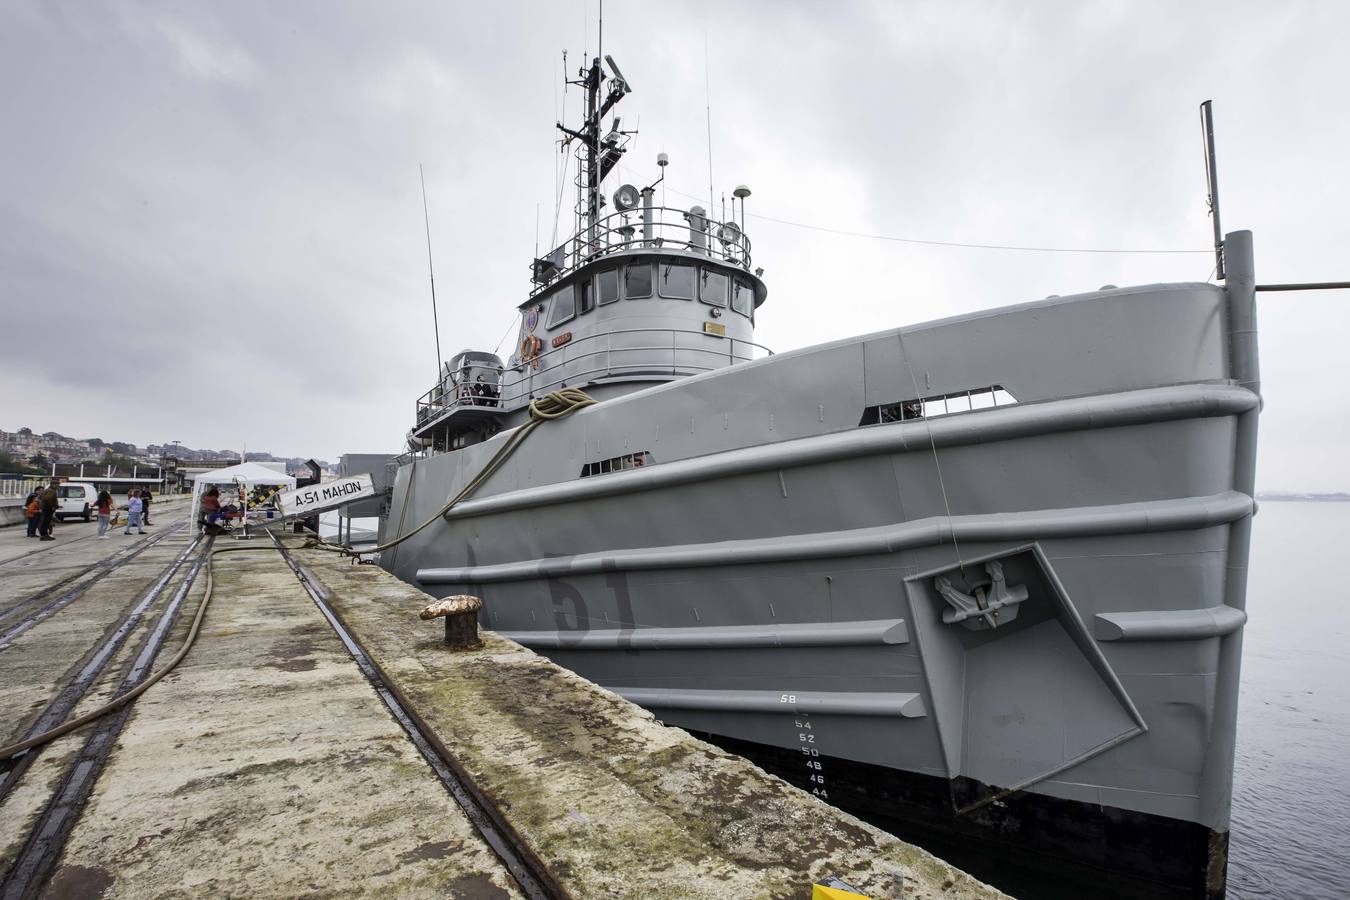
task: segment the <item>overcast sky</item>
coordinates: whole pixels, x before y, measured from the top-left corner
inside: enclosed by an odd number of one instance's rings
[[[342,452],[396,452],[436,371],[417,165],[426,167],[444,357],[463,347],[494,349],[514,326],[538,232],[544,246],[553,238],[558,111],[575,121],[581,94],[560,92],[562,50],[572,71],[595,46],[596,3],[74,2],[0,0],[0,291],[5,351],[0,358],[0,425],[90,437],[334,458]],[[642,125],[619,178],[639,183],[654,179],[656,152],[669,152],[667,204],[683,207],[708,196],[707,97],[716,195],[748,183],[747,228],[769,289],[756,338],[777,350],[1100,285],[1206,280],[1214,264],[1209,254],[1101,255],[946,248],[809,230],[772,219],[843,231],[939,241],[1202,251],[1210,245],[1197,104],[1215,100],[1224,225],[1254,230],[1259,281],[1350,279],[1347,175],[1350,5],[1334,3],[611,3],[603,39],[635,89],[621,107],[626,126]],[[1344,359],[1350,293],[1264,295],[1259,302],[1264,393],[1259,479],[1261,489],[1350,489],[1350,371]]]

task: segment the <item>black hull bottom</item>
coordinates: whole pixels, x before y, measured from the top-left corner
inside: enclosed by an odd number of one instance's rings
[[[822,778],[828,801],[939,857],[1016,897],[1027,898],[1195,898],[1218,900],[1224,896],[1229,836],[1186,821],[1026,793],[1017,794],[960,817],[953,811],[992,794],[991,788],[965,778],[954,781],[826,756],[811,758],[811,767],[799,752],[701,732],[694,735],[743,757],[802,789],[818,792],[823,785],[810,777]]]

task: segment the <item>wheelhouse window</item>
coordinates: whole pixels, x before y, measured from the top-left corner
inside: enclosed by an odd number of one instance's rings
[[[619,300],[619,271],[614,269],[600,272],[596,279],[596,289],[598,296],[598,304],[603,305]]]
[[[551,329],[575,317],[576,313],[576,299],[572,284],[554,292],[550,299],[549,315],[546,326]]]
[[[660,273],[659,292],[662,297],[675,299],[694,300],[697,269],[694,265],[675,263],[659,263]]]
[[[586,314],[594,308],[595,302],[591,279],[586,279],[575,284],[578,314]]]
[[[626,265],[623,270],[624,294],[625,299],[633,299],[646,298],[652,296],[652,267],[650,263],[636,263]]]
[[[701,273],[700,280],[701,284],[699,298],[705,304],[724,308],[727,304],[728,276],[724,273],[705,268]]]
[[[753,286],[745,279],[738,277],[733,279],[731,304],[734,311],[742,315],[749,317],[753,316],[754,296]]]

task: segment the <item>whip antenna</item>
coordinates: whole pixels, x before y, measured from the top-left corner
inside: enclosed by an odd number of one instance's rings
[[[711,127],[709,58],[707,33],[705,29],[704,37],[705,75],[705,114],[707,141],[707,150],[709,181],[709,214],[714,208],[714,187]]]
[[[434,333],[437,359],[436,376],[438,383],[441,377],[441,369],[443,364],[439,339],[439,331],[435,290],[434,283],[434,272],[429,225],[429,214],[427,204],[423,166],[419,162],[419,175],[421,183],[427,246]]]

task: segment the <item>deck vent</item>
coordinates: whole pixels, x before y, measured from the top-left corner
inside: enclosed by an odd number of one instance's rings
[[[1001,385],[984,387],[866,407],[859,422],[859,426],[894,423],[918,419],[939,417],[956,413],[996,408],[1017,404],[1017,399]]]
[[[654,464],[654,459],[650,451],[641,451],[594,462],[586,463],[582,469],[580,477],[584,477],[646,467]]]

